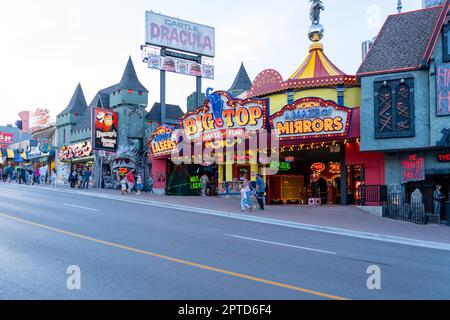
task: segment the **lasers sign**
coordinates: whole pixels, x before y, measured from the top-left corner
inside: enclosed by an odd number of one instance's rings
[[[248,99],[244,100],[238,99],[234,99],[228,92],[220,91],[211,94],[209,89],[207,93],[208,98],[205,102],[203,107],[194,112],[189,113],[182,117],[180,124],[183,130],[184,138],[188,141],[210,141],[246,137],[248,133],[258,131],[264,127],[266,120],[266,100]]]
[[[170,154],[178,149],[178,144],[180,140],[178,135],[176,131],[174,131],[170,128],[165,126],[160,126],[162,127],[157,128],[153,134],[148,141],[148,145],[151,152],[154,157],[158,157]]]
[[[150,45],[178,50],[210,57],[215,57],[215,29],[211,27],[206,26],[183,20],[147,11],[146,14],[146,43]]]
[[[338,105],[332,101],[328,101],[318,98],[303,98],[290,105],[285,106],[282,110],[271,117],[271,124],[277,136],[281,139],[301,139],[325,137],[344,137],[348,136],[352,115],[352,110]]]

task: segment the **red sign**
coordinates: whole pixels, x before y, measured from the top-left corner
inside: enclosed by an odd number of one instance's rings
[[[402,172],[401,175],[402,184],[405,184],[409,182],[421,181],[425,181],[425,157],[422,155],[412,154],[414,155],[409,155],[403,158],[401,161]]]
[[[438,161],[441,162],[450,162],[450,153],[445,153],[441,154],[438,154]]]
[[[95,111],[95,127],[93,140],[95,149],[98,150],[110,151],[113,152],[117,150],[118,140],[118,113],[110,110],[98,108]]]
[[[4,145],[8,145],[13,143],[13,135],[12,133],[0,132],[0,144]]]
[[[315,172],[319,174],[325,170],[326,168],[325,164],[321,163],[314,163],[311,167],[311,169]]]

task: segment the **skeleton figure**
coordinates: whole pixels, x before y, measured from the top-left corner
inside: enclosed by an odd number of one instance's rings
[[[310,14],[310,18],[313,24],[314,24],[318,25],[320,22],[320,18],[321,10],[322,12],[325,8],[323,4],[322,0],[309,0],[312,4]]]

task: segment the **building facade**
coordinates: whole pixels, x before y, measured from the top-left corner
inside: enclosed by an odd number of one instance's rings
[[[437,184],[442,185],[444,195],[448,197],[450,193],[450,146],[449,142],[450,126],[450,85],[449,81],[450,57],[448,38],[449,22],[448,14],[449,3],[447,0],[444,5],[389,16],[358,71],[362,89],[361,126],[361,151],[383,152],[385,156],[385,180],[390,193],[401,193],[405,203],[410,203],[412,193],[418,189],[423,193],[426,213],[433,213],[433,192]],[[445,210],[441,210],[441,218],[446,219]]]

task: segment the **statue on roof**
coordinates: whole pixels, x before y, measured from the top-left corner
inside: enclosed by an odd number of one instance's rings
[[[322,12],[325,8],[323,3],[322,0],[309,0],[312,4],[310,14],[310,18],[313,24],[316,25],[320,24],[320,18],[321,10]]]

